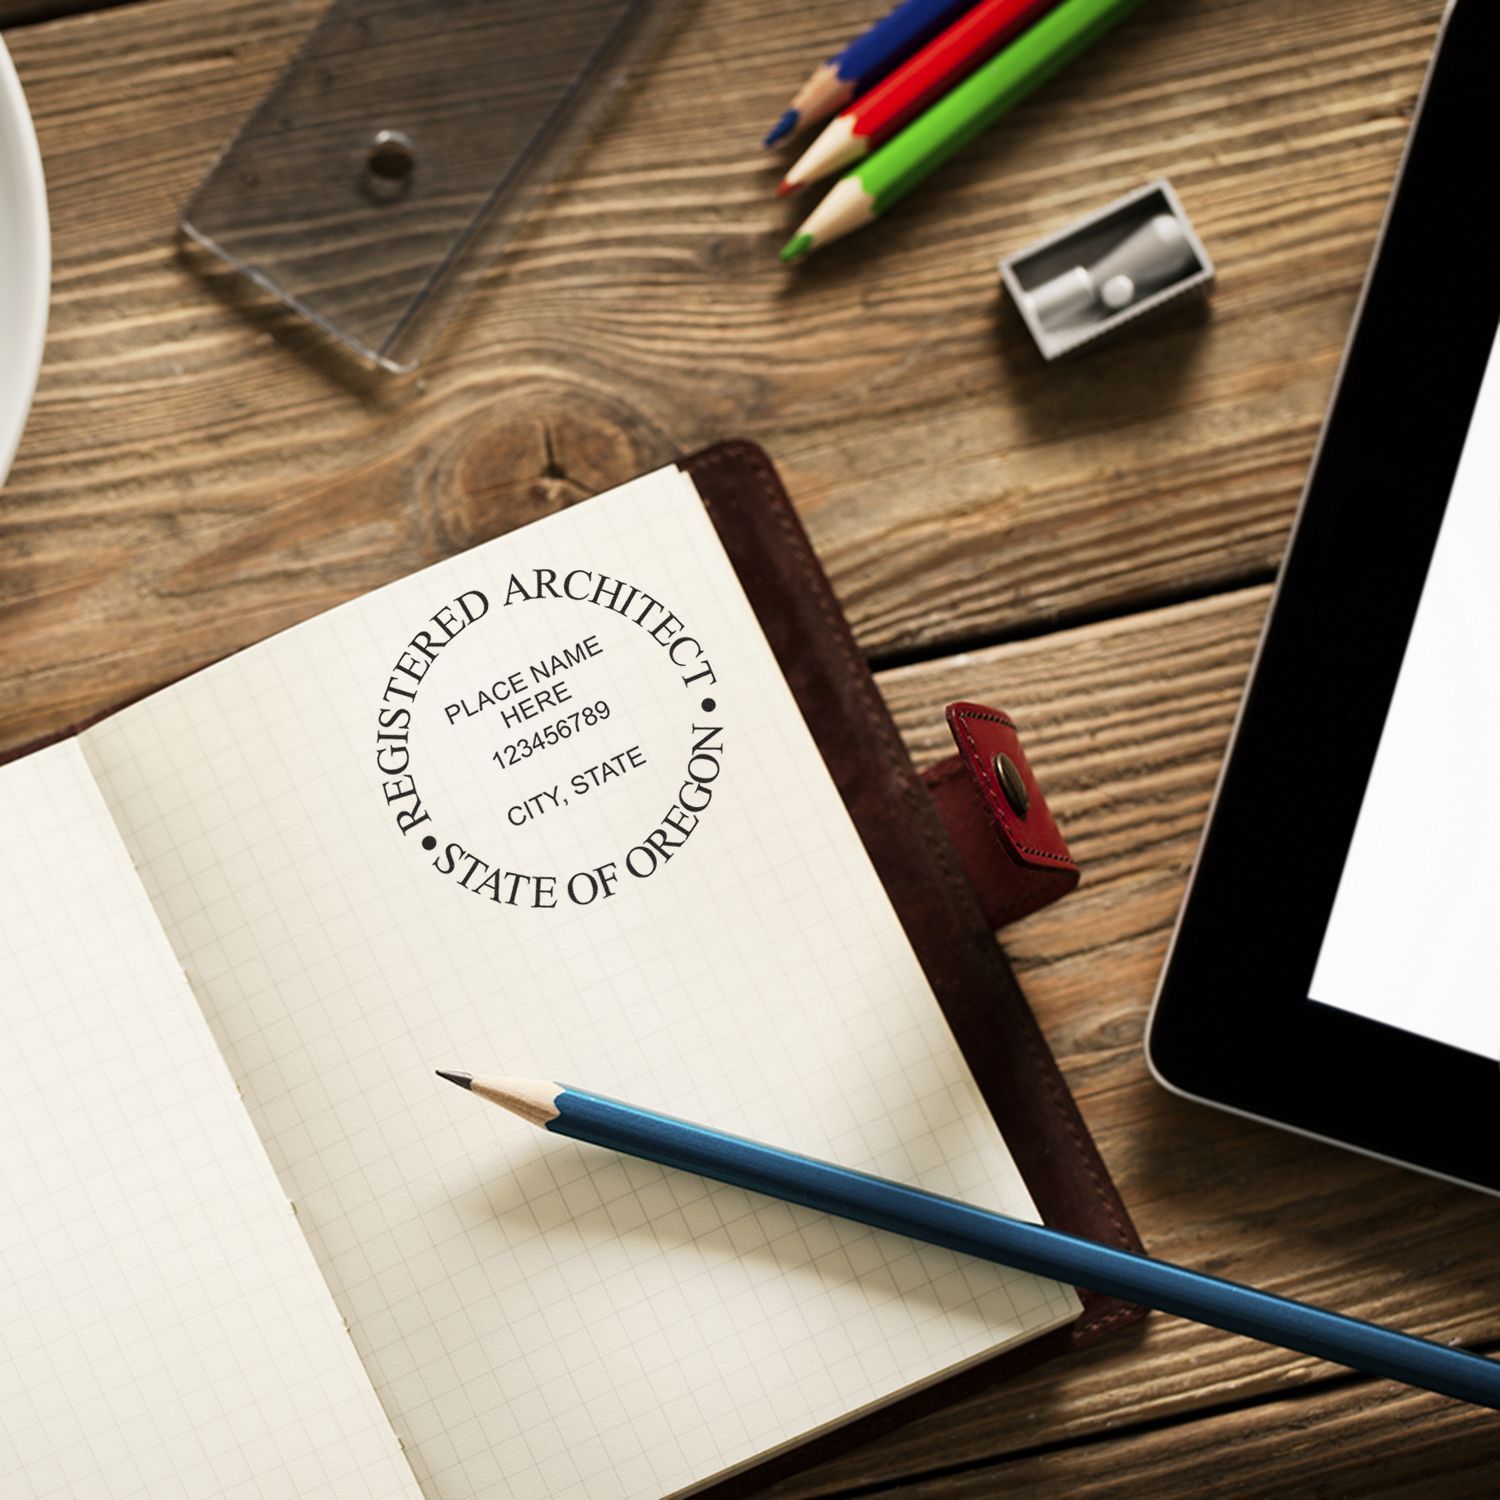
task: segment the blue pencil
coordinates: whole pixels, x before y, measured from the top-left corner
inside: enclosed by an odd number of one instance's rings
[[[536,1080],[484,1078],[454,1071],[438,1074],[550,1131],[960,1252],[1126,1300],[1500,1411],[1500,1362],[1035,1224],[629,1105],[565,1085]]]
[[[763,141],[768,148],[837,113],[858,94],[878,81],[974,4],[976,0],[906,0],[875,23],[835,56],[815,70],[794,96],[785,112]]]

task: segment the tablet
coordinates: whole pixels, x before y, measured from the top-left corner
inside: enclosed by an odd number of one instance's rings
[[[1483,0],[1457,0],[1445,22],[1168,956],[1148,1027],[1147,1054],[1158,1080],[1179,1093],[1475,1186],[1500,1192],[1500,513],[1500,279],[1494,264],[1493,97],[1493,60],[1500,55],[1500,7]]]

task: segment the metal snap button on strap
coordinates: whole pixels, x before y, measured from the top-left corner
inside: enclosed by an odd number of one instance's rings
[[[1024,818],[1028,812],[1030,797],[1024,780],[1016,764],[1004,752],[997,752],[993,758],[993,766],[1001,788],[1007,801],[1018,816]]]

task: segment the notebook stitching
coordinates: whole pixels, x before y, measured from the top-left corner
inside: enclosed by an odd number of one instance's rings
[[[1136,1304],[1117,1304],[1113,1309],[1096,1317],[1080,1321],[1077,1326],[1079,1338],[1101,1332],[1115,1323],[1132,1321],[1140,1315],[1140,1310]]]
[[[1075,862],[1069,857],[1059,855],[1055,852],[1024,842],[1017,835],[1011,819],[1007,817],[998,799],[991,798],[991,811],[1010,836],[1017,848],[1030,855],[1072,867]],[[995,722],[1013,730],[1017,727],[1009,720],[998,714],[967,714],[960,710],[954,713],[955,720],[969,750],[977,762],[981,758],[978,746],[967,726],[967,720],[972,719],[982,722]]]

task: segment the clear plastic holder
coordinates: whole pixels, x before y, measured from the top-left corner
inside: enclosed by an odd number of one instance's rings
[[[613,94],[678,10],[678,0],[337,0],[217,162],[183,212],[182,234],[307,319],[365,362],[396,374],[411,371],[462,298],[586,137]]]

